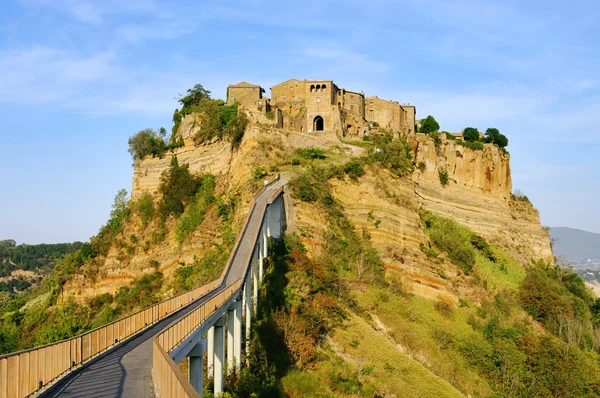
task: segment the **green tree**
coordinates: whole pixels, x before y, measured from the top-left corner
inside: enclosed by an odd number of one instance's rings
[[[142,129],[137,133],[129,138],[128,142],[129,148],[128,150],[131,155],[134,162],[139,159],[143,159],[145,156],[150,155],[162,157],[167,147],[165,142],[166,136],[166,130],[162,127],[158,132],[150,128]]]
[[[187,89],[187,95],[180,97],[179,101],[184,107],[188,107],[192,105],[201,101],[211,99],[210,94],[212,93],[206,89],[200,84],[196,84],[192,89]]]
[[[497,128],[488,128],[485,133],[485,142],[495,144],[501,148],[507,147],[508,143],[508,139],[505,135],[501,134]]]
[[[123,222],[129,215],[129,210],[127,200],[127,192],[124,188],[118,191],[115,197],[110,216],[111,217],[108,224],[113,234],[117,234],[121,230]]]
[[[420,131],[423,133],[428,134],[435,131],[438,131],[440,127],[439,123],[437,122],[433,116],[429,115],[421,122],[421,127]]]
[[[468,127],[464,129],[463,133],[463,137],[465,141],[470,142],[480,141],[480,136],[479,132],[476,128],[472,127]]]

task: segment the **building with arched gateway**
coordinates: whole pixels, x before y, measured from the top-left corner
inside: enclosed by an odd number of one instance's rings
[[[293,78],[271,87],[271,100],[262,97],[263,88],[244,82],[228,87],[228,104],[238,100],[242,106],[252,110],[260,109],[257,104],[268,103],[269,108],[272,108],[276,117],[276,125],[283,129],[307,133],[328,132],[340,132],[344,135],[363,135],[372,124],[377,123],[380,127],[404,134],[412,134],[415,130],[415,119],[416,107],[409,105],[402,105],[396,101],[390,101],[381,99],[376,96],[365,98],[364,94],[340,88],[331,80],[301,80]]]

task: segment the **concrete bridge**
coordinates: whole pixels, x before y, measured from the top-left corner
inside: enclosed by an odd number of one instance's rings
[[[215,281],[73,338],[0,357],[0,398],[10,398],[34,396],[53,397],[202,397],[204,372],[213,378],[215,395],[222,392],[225,374],[241,367],[242,347],[248,347],[251,321],[258,298],[258,287],[263,277],[263,262],[268,253],[268,237],[280,238],[286,227],[286,214],[283,189],[286,183],[277,176],[258,194],[221,277]],[[187,380],[176,365],[185,359],[189,361],[189,375]]]

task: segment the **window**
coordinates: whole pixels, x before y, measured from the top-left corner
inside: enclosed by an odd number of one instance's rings
[[[316,85],[316,92],[320,92],[321,90],[321,85]]]
[[[319,97],[317,97],[316,100],[317,103],[320,103],[321,102],[321,98]]]
[[[313,92],[315,89],[315,85],[311,85],[310,88],[310,92]]]
[[[325,91],[326,87],[325,83],[323,86],[322,84],[322,91]]]

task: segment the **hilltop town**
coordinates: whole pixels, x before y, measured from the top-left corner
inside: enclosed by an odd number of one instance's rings
[[[229,85],[227,89],[227,106],[237,103],[255,119],[270,123],[275,127],[298,132],[341,132],[343,136],[355,136],[362,137],[368,130],[370,124],[404,134],[411,134],[415,132],[416,106],[408,104],[401,104],[396,101],[382,99],[376,96],[365,97],[363,92],[355,92],[339,87],[331,80],[301,80],[292,78],[270,88],[271,98],[264,97],[266,90],[261,86],[245,82]]]

